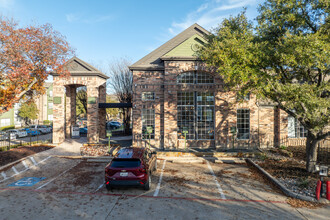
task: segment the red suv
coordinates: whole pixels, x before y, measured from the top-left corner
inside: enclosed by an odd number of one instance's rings
[[[156,171],[157,167],[157,161],[156,152],[153,152],[147,148],[142,148],[130,147],[119,150],[112,160],[105,168],[105,179],[106,187],[109,191],[112,187],[119,186],[142,186],[146,190],[150,190],[151,180],[151,175],[153,171]]]

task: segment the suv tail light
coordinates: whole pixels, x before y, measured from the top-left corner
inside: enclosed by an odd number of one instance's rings
[[[117,171],[112,169],[106,168],[105,170],[106,174],[110,175],[108,176],[114,176],[112,175],[116,174]]]
[[[133,175],[139,176],[146,173],[146,169],[144,168],[140,168],[135,170],[134,170],[131,172],[135,174]]]

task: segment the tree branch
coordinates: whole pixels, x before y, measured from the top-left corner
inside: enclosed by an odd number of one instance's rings
[[[37,78],[34,78],[34,79],[26,89],[22,92],[15,96],[16,99],[19,99],[30,90],[35,83],[37,83]]]
[[[321,140],[326,138],[326,137],[330,136],[330,131],[329,131],[325,133],[320,135],[317,135],[317,140]]]

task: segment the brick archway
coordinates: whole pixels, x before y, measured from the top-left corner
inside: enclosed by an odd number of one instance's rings
[[[65,65],[71,75],[67,78],[62,78],[56,73],[53,74],[53,95],[54,99],[53,112],[53,143],[57,144],[62,143],[65,139],[71,137],[71,128],[76,122],[76,89],[81,86],[86,86],[87,90],[87,122],[88,130],[87,139],[88,143],[98,143],[100,138],[105,138],[106,109],[99,109],[99,103],[106,103],[106,80],[109,78],[92,66],[76,57],[72,57]]]

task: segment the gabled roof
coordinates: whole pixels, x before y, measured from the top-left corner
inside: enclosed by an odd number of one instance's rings
[[[189,38],[196,34],[200,36],[205,38],[205,36],[210,34],[209,32],[202,27],[195,23],[191,26],[176,36],[147,55],[129,67],[131,71],[132,70],[144,70],[153,69],[157,70],[158,69],[160,70],[164,68],[163,63],[161,57],[164,57],[163,56]]]
[[[105,79],[108,79],[109,77],[101,72],[91,65],[80,59],[75,56],[74,56],[64,64],[65,68],[70,72],[71,76],[98,76]],[[53,73],[54,76],[58,75],[59,74]]]

